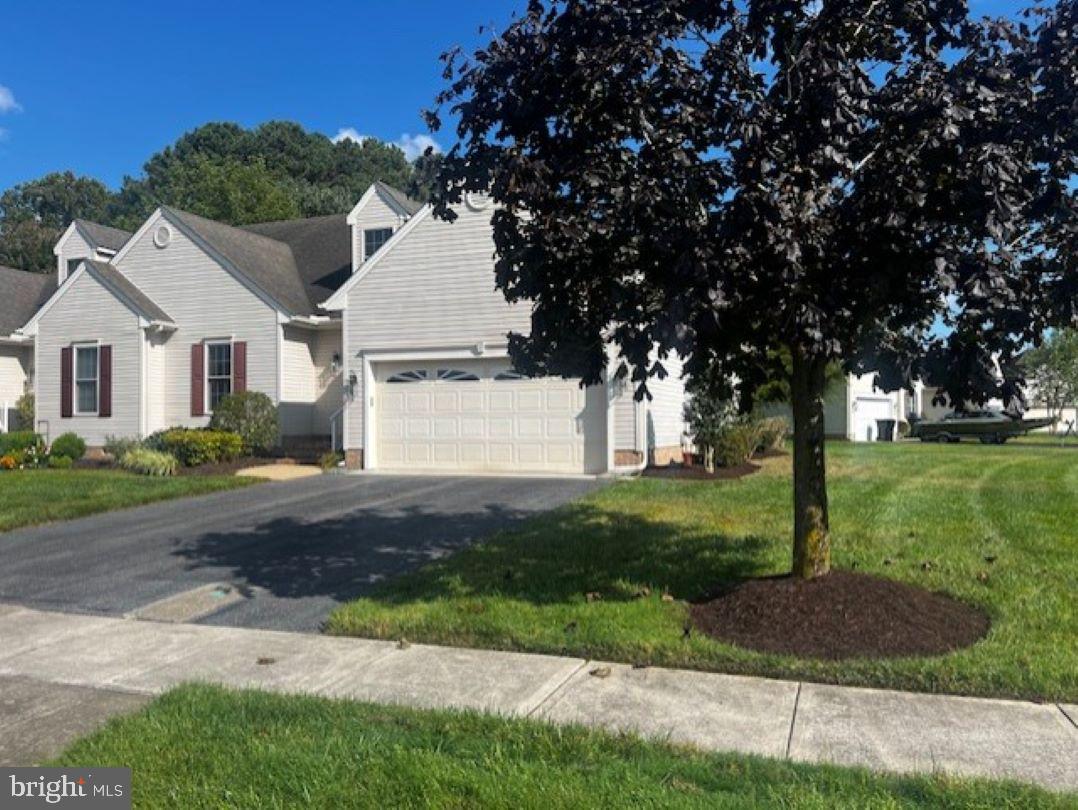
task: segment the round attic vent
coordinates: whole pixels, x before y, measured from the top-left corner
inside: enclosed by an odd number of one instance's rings
[[[475,211],[481,211],[487,209],[490,205],[491,200],[489,195],[474,192],[470,192],[465,194],[465,202],[468,207]]]
[[[171,242],[173,235],[170,225],[162,224],[155,230],[153,238],[154,244],[159,248],[164,248]]]

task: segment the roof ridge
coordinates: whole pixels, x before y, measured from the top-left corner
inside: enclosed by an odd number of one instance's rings
[[[272,220],[246,224],[241,226],[234,226],[243,230],[247,230],[254,227],[270,225],[276,225],[313,222],[320,220],[339,218],[346,218],[349,212],[340,212],[342,213],[322,214],[310,217],[304,217],[276,220]]]

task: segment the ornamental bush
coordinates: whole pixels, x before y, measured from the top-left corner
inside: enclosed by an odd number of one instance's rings
[[[241,456],[244,448],[243,441],[238,434],[226,431],[179,428],[173,428],[152,436],[146,440],[146,447],[156,452],[162,452],[173,456],[182,466],[189,467],[232,461]]]
[[[770,417],[759,420],[759,443],[757,449],[762,452],[773,451],[780,451],[784,449],[786,440],[790,433],[790,429],[787,420],[781,417]]]
[[[105,452],[113,459],[114,463],[119,464],[127,453],[133,449],[144,446],[141,440],[131,437],[120,437],[108,435],[106,439],[104,447]]]
[[[16,451],[26,452],[30,450],[39,451],[44,448],[44,440],[40,435],[31,431],[16,431],[0,435],[0,456],[10,454]]]
[[[67,456],[54,454],[49,456],[48,463],[48,467],[51,469],[67,470],[72,468],[74,464],[74,460]]]
[[[16,402],[16,419],[18,429],[26,431],[32,430],[34,426],[35,414],[35,398],[33,392],[25,392]]]
[[[74,433],[69,432],[61,435],[53,443],[50,451],[52,455],[67,457],[73,461],[77,461],[84,457],[86,452],[86,444],[84,440]]]
[[[158,477],[165,477],[175,475],[179,464],[176,458],[170,454],[151,450],[141,447],[137,447],[127,451],[120,462],[120,466],[124,469],[137,474]]]
[[[230,395],[221,399],[215,406],[210,425],[211,429],[234,432],[242,437],[244,451],[253,454],[264,454],[277,445],[280,437],[280,429],[278,409],[266,394],[254,391]]]

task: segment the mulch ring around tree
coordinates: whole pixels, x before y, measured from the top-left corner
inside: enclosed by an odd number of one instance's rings
[[[731,480],[745,477],[757,472],[762,469],[761,465],[750,462],[731,467],[716,467],[714,473],[709,473],[700,461],[695,460],[687,464],[673,464],[663,467],[648,467],[642,473],[642,477],[689,480]],[[755,454],[754,459],[763,459],[787,456],[788,452],[768,450]]]
[[[814,580],[801,580],[786,576],[749,580],[728,589],[711,599],[689,606],[694,627],[711,637],[756,651],[830,660],[849,658],[889,658],[939,655],[970,646],[985,636],[991,623],[982,610],[949,596],[877,576],[845,571],[836,571]]]

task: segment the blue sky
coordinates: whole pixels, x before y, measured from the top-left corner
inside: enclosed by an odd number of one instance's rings
[[[482,41],[479,26],[505,23],[524,0],[353,0],[349,2],[189,1],[168,5],[128,0],[71,1],[9,0],[0,13],[0,190],[57,169],[92,175],[115,187],[125,174],[137,174],[145,160],[184,132],[209,121],[231,120],[247,126],[274,119],[288,119],[333,136],[344,129],[409,144],[425,132],[419,113],[441,87],[439,53],[454,45],[474,46]],[[1026,4],[1023,0],[971,0],[975,13],[1012,13]],[[438,140],[449,146],[450,136],[443,133]]]

